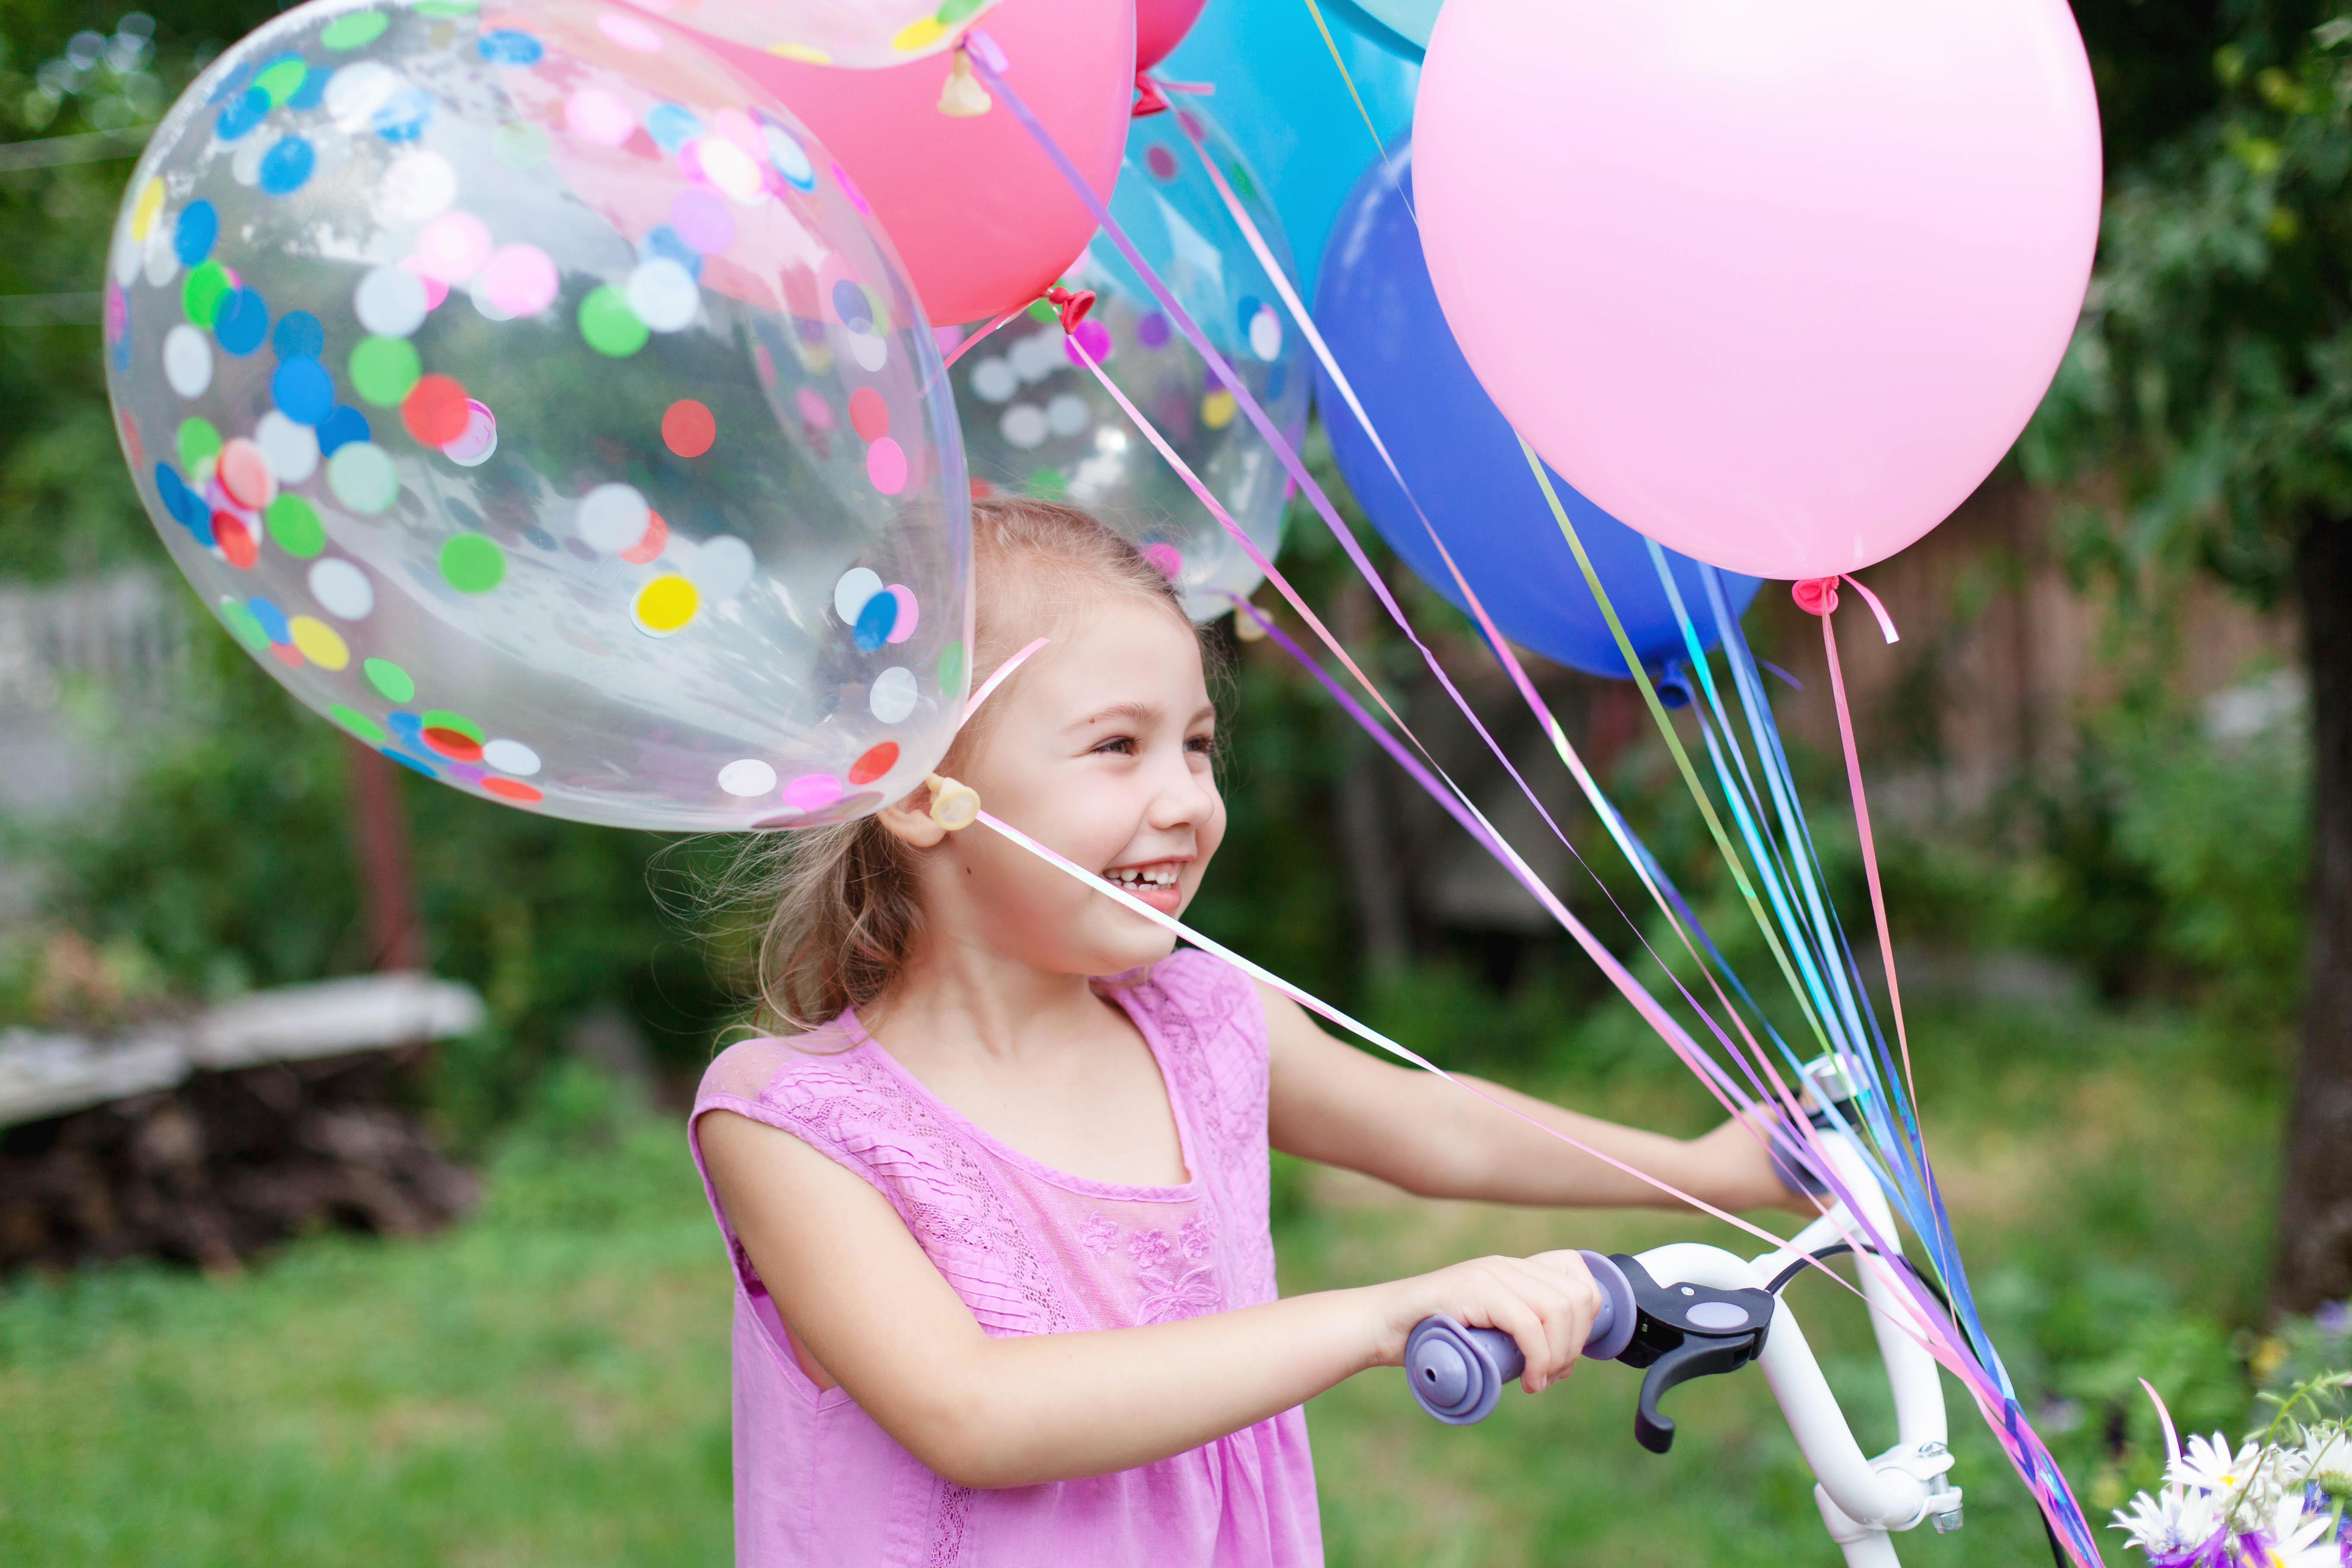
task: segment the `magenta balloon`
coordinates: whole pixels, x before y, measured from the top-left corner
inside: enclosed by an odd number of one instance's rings
[[[720,52],[793,110],[838,159],[891,238],[932,323],[981,320],[1030,302],[1053,284],[1089,241],[1095,225],[1086,206],[1010,109],[999,103],[969,118],[945,115],[938,108],[952,63],[945,55],[883,69],[849,72],[733,47]],[[1006,79],[1106,201],[1117,178],[1133,99],[1135,12],[1129,0],[1003,0],[986,14],[985,28],[1009,58]],[[758,0],[755,9],[775,10],[771,0]]]
[[[2090,71],[2065,0],[1447,0],[1430,42],[1416,107],[1416,187],[1424,250],[1444,311],[1467,359],[1498,405],[1554,468],[1601,508],[1671,548],[1741,574],[1798,579],[1851,571],[1895,552],[1934,527],[1991,471],[2033,412],[2066,348],[2087,284],[2101,206],[2100,135]]]

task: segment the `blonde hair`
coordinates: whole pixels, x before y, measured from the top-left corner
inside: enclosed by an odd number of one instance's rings
[[[748,843],[732,881],[745,905],[759,911],[756,947],[751,956],[759,1027],[764,1032],[791,1035],[810,1032],[850,1008],[865,1009],[887,998],[902,976],[925,918],[908,848],[871,815],[845,823],[761,837]],[[1192,628],[1168,575],[1129,542],[1076,507],[1026,498],[994,498],[971,503],[976,619],[972,666],[974,685],[1044,628],[1066,627],[1107,595],[1131,595],[1162,606]],[[951,776],[984,737],[985,708],[954,742],[938,769]]]

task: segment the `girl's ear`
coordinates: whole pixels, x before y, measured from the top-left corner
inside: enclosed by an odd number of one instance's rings
[[[927,782],[900,800],[879,808],[875,815],[887,831],[909,847],[927,849],[937,846],[944,840],[949,831],[931,816],[933,790]]]

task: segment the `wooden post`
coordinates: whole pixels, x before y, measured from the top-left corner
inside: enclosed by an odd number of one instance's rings
[[[373,965],[379,972],[419,969],[422,958],[416,921],[408,845],[394,763],[374,750],[346,736],[348,783],[354,847],[360,872]]]

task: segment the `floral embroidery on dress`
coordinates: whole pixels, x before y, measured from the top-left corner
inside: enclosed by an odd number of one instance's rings
[[[1207,1214],[1198,1214],[1186,1220],[1180,1231],[1179,1246],[1187,1261],[1199,1262],[1206,1258],[1213,1248],[1214,1227]]]
[[[1105,1258],[1111,1256],[1117,1249],[1119,1227],[1104,1211],[1097,1210],[1088,1214],[1078,1226],[1080,1239],[1089,1251]]]
[[[1129,1257],[1147,1273],[1161,1266],[1171,1252],[1170,1244],[1163,1230],[1154,1227],[1135,1232],[1129,1238],[1128,1246]]]

